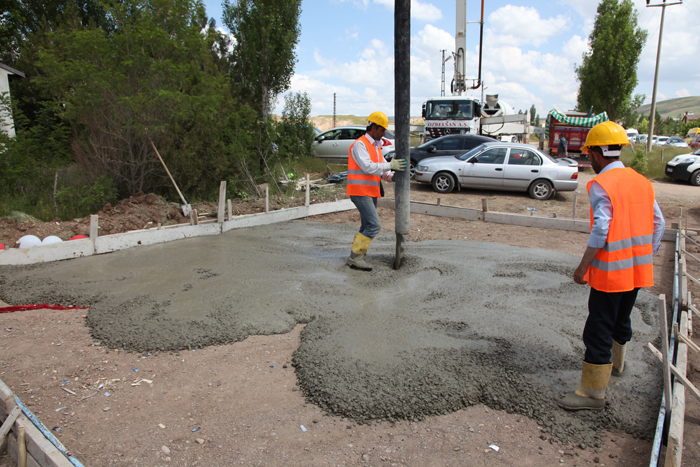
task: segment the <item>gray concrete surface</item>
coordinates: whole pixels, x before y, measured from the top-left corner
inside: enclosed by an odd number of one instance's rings
[[[108,347],[141,352],[174,351],[237,341],[254,334],[286,333],[299,323],[308,323],[293,361],[299,385],[308,399],[330,413],[365,423],[377,420],[417,420],[480,403],[535,418],[546,431],[566,440],[593,444],[601,427],[616,427],[646,438],[652,435],[660,400],[661,380],[659,367],[644,347],[648,341],[658,342],[656,299],[642,291],[633,314],[634,337],[630,345],[625,376],[611,379],[606,410],[595,413],[569,413],[558,408],[555,399],[562,391],[574,389],[579,381],[583,346],[580,337],[587,314],[588,287],[575,284],[571,278],[579,257],[561,253],[489,243],[452,241],[408,243],[401,271],[392,270],[394,235],[382,232],[369,248],[369,260],[377,267],[370,273],[352,270],[344,265],[356,229],[352,226],[295,221],[101,255],[42,265],[0,268],[0,299],[12,304],[57,303],[64,305],[91,305],[86,321],[94,338]]]

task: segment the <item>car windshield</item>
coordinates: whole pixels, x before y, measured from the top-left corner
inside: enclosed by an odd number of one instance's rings
[[[463,161],[467,160],[474,155],[482,151],[485,147],[485,145],[480,145],[466,153],[462,155],[455,155],[454,157]]]
[[[697,150],[691,154],[695,155],[700,155],[700,149]]]
[[[391,140],[395,139],[395,135],[390,131],[389,130],[385,130],[385,134],[384,137]]]
[[[426,118],[431,119],[455,119],[457,120],[472,119],[472,101],[463,99],[455,99],[451,100],[429,101],[426,106]]]

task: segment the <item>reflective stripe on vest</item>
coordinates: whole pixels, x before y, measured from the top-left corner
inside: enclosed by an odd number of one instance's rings
[[[382,160],[381,151],[378,152],[376,148],[364,134],[354,142],[349,149],[348,160],[347,194],[350,196],[367,196],[380,198],[380,177],[378,176],[365,174],[361,169],[352,156],[352,148],[356,143],[364,144],[373,162],[378,163]]]
[[[630,168],[615,168],[597,176],[587,184],[589,195],[591,184],[595,181],[606,190],[612,204],[613,216],[611,220],[606,243],[593,260],[584,278],[594,289],[605,292],[623,292],[636,288],[653,286],[653,263],[652,254],[654,190],[652,184],[645,178]],[[591,229],[594,222],[593,213],[591,207]]]

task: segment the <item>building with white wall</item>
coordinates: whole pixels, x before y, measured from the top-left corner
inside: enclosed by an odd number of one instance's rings
[[[0,95],[5,95],[8,99],[10,96],[10,89],[9,84],[10,76],[19,76],[23,78],[25,77],[24,73],[9,66],[2,63],[0,63]],[[0,109],[0,131],[6,133],[11,137],[15,136],[14,124],[12,114],[10,109]]]

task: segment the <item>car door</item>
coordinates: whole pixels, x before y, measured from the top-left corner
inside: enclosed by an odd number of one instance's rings
[[[464,165],[460,175],[460,183],[464,186],[468,187],[489,188],[502,188],[503,182],[505,163],[508,149],[504,147],[494,147],[486,150],[477,155],[470,158]]]
[[[431,154],[431,156],[443,156],[458,155],[462,153],[463,143],[461,138],[457,137],[451,138],[446,138],[441,141],[436,147],[437,151]]]
[[[524,148],[510,148],[510,151],[504,172],[503,183],[504,188],[519,190],[526,190],[529,186],[531,181],[540,175],[542,162],[540,156],[530,149]]]
[[[339,141],[341,134],[341,129],[334,129],[321,134],[316,140],[316,146],[314,150],[314,156],[322,158],[333,159],[338,157],[339,148]]]

